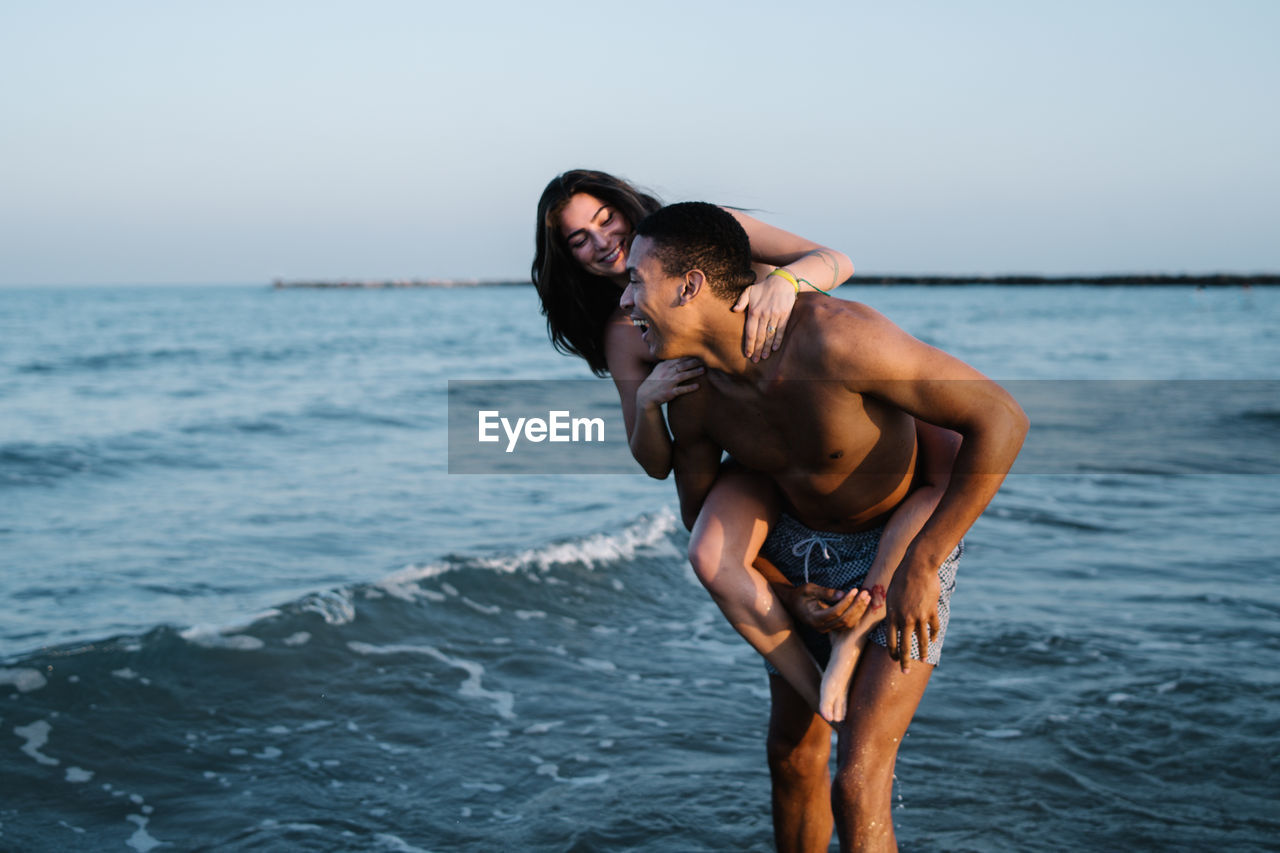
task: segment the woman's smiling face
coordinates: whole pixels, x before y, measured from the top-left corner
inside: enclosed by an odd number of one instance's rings
[[[609,278],[619,278],[626,275],[627,259],[633,226],[622,213],[606,202],[586,193],[577,193],[570,198],[560,213],[559,220],[560,230],[570,253],[587,272]]]

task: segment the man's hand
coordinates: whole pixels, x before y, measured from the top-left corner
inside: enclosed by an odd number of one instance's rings
[[[900,662],[902,672],[908,672],[911,660],[911,637],[916,637],[922,661],[928,656],[930,637],[938,635],[940,628],[937,607],[940,585],[936,569],[932,570],[908,567],[904,561],[890,585],[886,601],[885,629],[890,657]]]
[[[845,591],[822,587],[815,584],[805,584],[798,587],[775,585],[774,590],[797,621],[820,632],[825,633],[838,629],[850,630],[856,627],[872,603],[872,595],[866,590],[851,590]]]

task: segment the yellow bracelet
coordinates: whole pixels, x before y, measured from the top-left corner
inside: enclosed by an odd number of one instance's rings
[[[775,275],[783,278],[793,284],[796,293],[800,293],[800,286],[798,281],[794,275],[789,271],[783,268],[777,268],[770,273],[766,278]]]

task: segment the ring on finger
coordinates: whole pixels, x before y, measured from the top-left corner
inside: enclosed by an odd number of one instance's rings
[[[776,332],[776,328],[774,326],[770,325],[766,327],[766,330],[768,334],[772,334]]]

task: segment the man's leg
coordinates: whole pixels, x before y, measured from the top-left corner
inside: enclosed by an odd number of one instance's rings
[[[897,850],[891,815],[893,774],[899,747],[926,688],[934,666],[916,661],[905,675],[883,646],[868,643],[858,667],[849,699],[847,714],[839,729],[838,763],[832,801],[842,851],[892,851]]]
[[[829,766],[831,728],[781,676],[769,675],[772,702],[767,747],[772,786],[772,809],[775,843],[779,853],[827,853],[832,832],[831,793]]]

